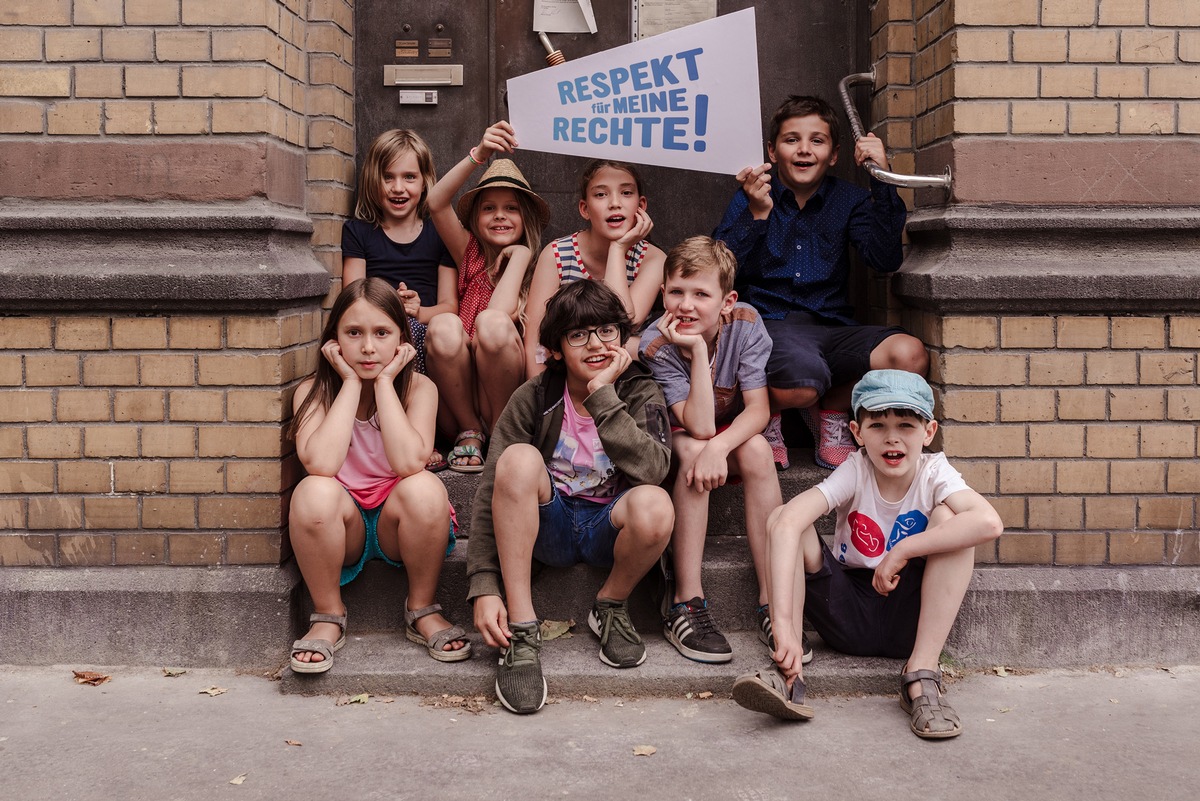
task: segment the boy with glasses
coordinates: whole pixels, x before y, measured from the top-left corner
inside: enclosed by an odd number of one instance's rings
[[[634,362],[623,346],[631,331],[631,321],[619,297],[600,281],[578,281],[565,285],[551,298],[539,328],[539,342],[550,355],[545,372],[522,385],[508,402],[492,433],[492,448],[474,501],[468,551],[469,598],[474,606],[474,623],[487,644],[501,649],[496,682],[497,696],[506,709],[519,713],[534,713],[546,702],[547,690],[540,663],[541,637],[530,589],[533,560],[553,566],[567,566],[582,562],[611,569],[588,616],[589,627],[600,639],[600,661],[615,668],[635,667],[645,660],[645,647],[629,618],[627,600],[635,585],[658,561],[670,538],[675,516],[669,494],[659,484],[666,476],[670,461],[670,428],[663,394],[646,367]]]

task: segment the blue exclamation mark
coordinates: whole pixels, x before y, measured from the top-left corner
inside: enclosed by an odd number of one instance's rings
[[[697,137],[702,137],[706,134],[707,124],[708,100],[707,95],[701,94],[695,97],[696,118],[695,132]],[[706,149],[706,142],[702,139],[698,138],[693,147],[696,152],[704,152]]]

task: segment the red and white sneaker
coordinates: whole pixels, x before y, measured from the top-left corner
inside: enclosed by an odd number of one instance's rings
[[[762,433],[764,437],[771,446],[773,460],[778,471],[783,471],[788,469],[790,465],[786,443],[783,438],[781,427],[781,414],[774,414],[770,418],[767,426]]]
[[[845,413],[825,410],[820,410],[811,416],[820,420],[820,433],[814,455],[815,461],[819,466],[832,470],[841,465],[857,448],[849,428],[849,415]]]

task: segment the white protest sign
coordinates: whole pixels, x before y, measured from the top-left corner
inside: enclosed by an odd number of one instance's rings
[[[522,149],[731,174],[762,161],[762,137],[754,8],[750,8],[508,80],[509,118]]]

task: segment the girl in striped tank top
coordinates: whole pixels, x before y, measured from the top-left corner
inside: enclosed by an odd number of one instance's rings
[[[543,249],[538,259],[528,297],[525,333],[526,374],[530,379],[543,371],[544,356],[538,343],[540,326],[547,302],[562,284],[581,279],[600,280],[616,293],[633,319],[635,332],[641,329],[662,286],[665,253],[647,240],[653,224],[646,210],[647,203],[640,176],[633,165],[607,160],[592,160],[586,164],[580,179],[579,213],[591,226],[552,242]],[[639,337],[633,336],[625,345],[636,359]]]

